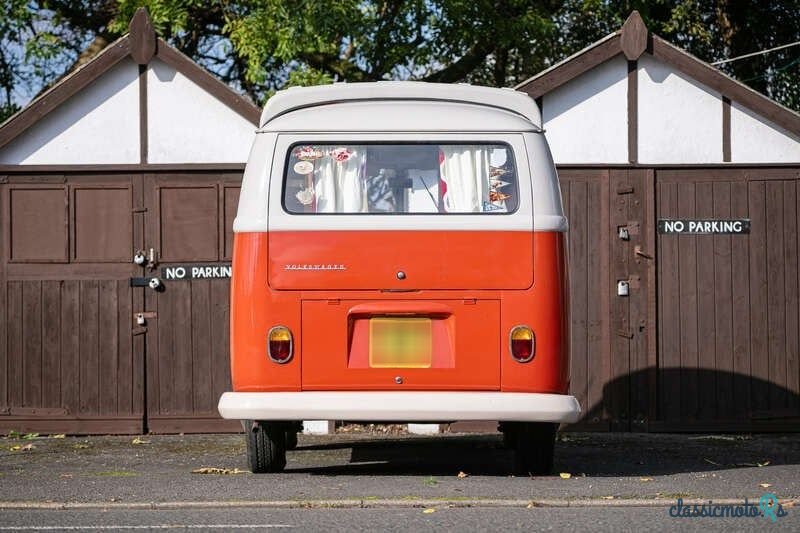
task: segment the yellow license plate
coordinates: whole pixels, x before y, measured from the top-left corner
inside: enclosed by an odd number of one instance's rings
[[[432,328],[431,319],[423,318],[371,318],[369,322],[369,362],[371,368],[431,368],[432,352]]]

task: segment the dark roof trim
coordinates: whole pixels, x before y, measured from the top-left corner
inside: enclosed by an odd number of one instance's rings
[[[7,119],[0,127],[0,147],[4,146],[68,99],[105,73],[130,54],[129,41],[127,37],[122,37],[107,47],[91,60],[78,69],[69,74],[36,98],[24,108]]]
[[[52,111],[127,57],[131,56],[134,61],[140,64],[148,64],[154,56],[163,61],[191,80],[248,121],[257,127],[261,110],[246,98],[240,95],[189,58],[155,35],[152,24],[144,9],[140,7],[131,21],[130,32],[107,47],[87,63],[64,77],[22,109],[0,125],[0,148],[4,146],[20,135]]]
[[[800,115],[723,73],[717,69],[657,36],[652,35],[652,55],[657,58],[673,66],[699,82],[720,93],[732,101],[740,104],[783,128],[794,135],[800,138]]]
[[[648,44],[648,31],[643,20],[637,11],[633,11],[624,24],[621,30],[621,47],[623,53],[629,61],[636,61],[645,51]]]
[[[779,104],[692,55],[657,36],[648,33],[638,13],[634,11],[621,30],[611,34],[548,69],[517,85],[515,89],[525,92],[535,99],[555,89],[622,52],[629,60],[640,58],[644,53],[648,53],[735,102],[738,103],[796,136],[800,138],[800,114]]]
[[[615,32],[525,81],[517,85],[515,89],[526,93],[534,99],[538,98],[586,72],[596,66],[621,53],[620,32]]]
[[[129,32],[131,44],[131,55],[134,61],[141,65],[145,65],[149,63],[156,51],[156,34],[151,20],[145,8],[140,7],[135,13],[129,24]]]
[[[220,171],[240,172],[244,170],[245,163],[229,162],[225,163],[188,163],[146,164],[56,164],[34,165],[0,165],[0,183],[2,183],[2,174],[17,175],[36,175],[42,173],[77,174],[82,173],[115,172],[155,172],[176,171],[187,172]]]

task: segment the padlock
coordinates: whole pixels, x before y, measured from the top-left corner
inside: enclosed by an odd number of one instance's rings
[[[617,295],[620,296],[625,297],[629,296],[629,282],[626,280],[619,280],[617,284]]]

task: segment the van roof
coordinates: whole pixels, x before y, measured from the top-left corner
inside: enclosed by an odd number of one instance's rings
[[[451,84],[399,81],[380,81],[381,82],[345,83],[307,87],[294,87],[279,91],[266,102],[259,124],[261,128],[274,119],[292,111],[315,106],[362,101],[384,101],[391,100],[456,102],[497,108],[517,114],[524,118],[537,128],[541,130],[541,116],[537,105],[527,94],[507,88],[496,88],[476,86],[465,84]]]

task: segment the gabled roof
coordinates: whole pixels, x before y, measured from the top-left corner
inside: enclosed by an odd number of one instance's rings
[[[82,89],[110,70],[122,60],[129,57],[141,66],[146,66],[154,57],[159,59],[176,70],[253,124],[258,125],[260,109],[244,96],[238,94],[203,68],[156,35],[146,10],[139,8],[130,23],[129,32],[108,46],[88,62],[64,77],[0,125],[0,147],[4,146],[21,134]]]
[[[648,31],[638,12],[634,10],[620,29],[567,58],[517,85],[515,89],[526,92],[533,98],[538,98],[621,53],[630,61],[634,61],[646,53],[678,70],[735,102],[783,128],[796,136],[800,136],[800,114],[780,104],[727,75],[716,68]]]

